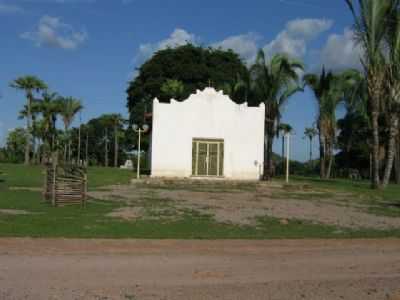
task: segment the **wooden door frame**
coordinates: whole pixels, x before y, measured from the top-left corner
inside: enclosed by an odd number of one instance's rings
[[[222,160],[222,166],[224,162],[224,150],[223,152],[224,147],[221,147],[221,144],[224,145],[224,139],[206,138],[192,138],[192,149],[195,143],[196,150],[194,151],[195,155],[195,169],[192,165],[192,175],[191,176],[195,177],[199,177],[216,178],[224,176],[221,171],[221,158]],[[202,142],[207,145],[207,156],[206,175],[198,175],[199,150],[199,146]],[[217,144],[217,175],[209,175],[209,165],[210,157],[209,159],[210,144]],[[192,150],[192,163],[193,165],[193,148]]]

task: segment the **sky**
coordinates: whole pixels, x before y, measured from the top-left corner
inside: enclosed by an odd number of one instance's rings
[[[72,96],[82,100],[85,110],[75,119],[74,126],[105,113],[120,113],[127,117],[126,90],[128,83],[135,75],[135,70],[156,51],[168,47],[175,47],[189,42],[199,45],[232,49],[238,53],[246,64],[251,64],[259,48],[263,48],[268,56],[281,51],[302,60],[306,66],[305,72],[319,72],[322,66],[337,72],[347,68],[359,68],[360,49],[354,42],[352,28],[352,18],[343,0],[178,0],[0,0],[0,145],[4,144],[8,131],[26,123],[18,118],[18,113],[26,102],[24,94],[9,87],[11,80],[24,75],[35,75],[44,80],[53,91],[65,96]],[[316,117],[316,101],[311,91],[307,89],[291,97],[283,112],[283,121],[292,125],[295,129],[291,148],[295,159],[305,161],[309,158],[308,142],[304,138],[304,129],[313,125]],[[274,148],[276,152],[280,153],[280,143],[276,142]],[[313,146],[315,157],[318,146],[316,140]]]

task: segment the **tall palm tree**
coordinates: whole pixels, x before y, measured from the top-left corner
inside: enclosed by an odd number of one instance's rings
[[[31,140],[32,126],[32,113],[31,111],[32,107],[32,103],[34,100],[34,92],[39,92],[47,89],[47,84],[40,79],[34,76],[26,76],[15,79],[10,85],[11,87],[25,92],[27,101],[26,105],[27,107],[27,111],[26,115],[27,125],[24,162],[28,166],[30,159]]]
[[[264,179],[270,179],[272,175],[272,151],[273,141],[278,132],[278,127],[280,123],[282,110],[290,97],[297,92],[302,90],[299,84],[299,76],[298,72],[302,71],[304,67],[300,61],[292,59],[284,55],[278,54],[274,55],[269,61],[266,60],[264,51],[260,49],[255,63],[250,69],[252,84],[252,89],[255,97],[265,104],[265,133],[266,131],[264,146],[264,171],[263,173]]]
[[[387,79],[386,72],[386,57],[387,48],[384,42],[393,21],[391,15],[398,9],[399,1],[395,0],[345,0],[354,18],[356,39],[362,47],[364,51],[362,62],[366,76],[368,91],[368,95],[370,110],[370,116],[373,135],[373,144],[372,148],[373,164],[373,169],[372,188],[381,188],[380,171],[380,160],[379,153],[380,147],[379,124],[379,117],[382,110],[382,102],[386,97],[385,84]],[[359,3],[356,6],[354,2]]]
[[[328,95],[331,95],[330,90],[332,90],[333,83],[336,79],[332,72],[326,72],[324,67],[320,75],[312,74],[306,74],[303,78],[304,83],[312,90],[317,101],[318,107],[318,114],[316,123],[318,132],[320,149],[320,177],[326,179],[327,175],[326,169],[328,148],[327,144],[329,136],[332,136],[328,129],[333,129],[331,121],[333,120],[333,116],[329,116],[329,114],[336,110],[337,103]]]
[[[69,129],[74,119],[74,118],[79,111],[83,109],[83,107],[80,100],[76,99],[72,97],[60,97],[58,101],[60,109],[60,114],[62,118],[64,124],[64,128],[66,137],[66,142],[64,145],[64,160],[67,161],[67,157],[70,159],[71,153],[71,143],[69,135]],[[69,149],[69,152],[68,157],[67,155],[67,149]]]
[[[324,67],[320,75],[312,74],[306,74],[303,78],[304,83],[312,89],[318,104],[317,129],[318,129],[320,145],[320,172],[321,178],[330,178],[334,157],[334,148],[336,140],[337,127],[336,112],[338,105],[345,100],[350,91],[354,89],[354,86],[358,84],[359,73],[354,70],[348,70],[336,75],[331,72],[326,72]]]
[[[313,154],[312,149],[312,145],[314,137],[318,135],[318,130],[313,127],[307,127],[306,129],[305,127],[304,135],[309,141],[309,162],[311,165]]]
[[[39,111],[41,112],[42,116],[44,136],[44,142],[46,146],[46,154],[48,160],[50,157],[50,153],[54,152],[55,145],[55,141],[57,132],[56,127],[57,116],[61,113],[61,108],[58,94],[45,92],[42,95],[41,101],[39,103]]]
[[[396,143],[399,132],[400,99],[400,15],[399,11],[400,7],[400,1],[393,1],[397,3],[396,9],[392,10],[390,17],[389,15],[390,20],[385,40],[389,54],[387,56],[387,74],[385,82],[387,90],[386,92],[388,96],[386,100],[383,104],[383,110],[389,125],[389,134],[386,159],[385,170],[382,185],[384,188],[388,185],[391,177],[394,161],[396,154]]]
[[[222,90],[223,90],[225,94],[229,95],[233,100],[240,100],[248,103],[248,99],[251,87],[250,78],[241,76],[240,74],[237,74],[236,79],[230,82],[228,82],[222,85]]]

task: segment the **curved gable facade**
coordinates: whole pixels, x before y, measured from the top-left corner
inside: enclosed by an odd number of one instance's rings
[[[238,105],[227,96],[210,87],[191,95],[187,100],[180,102],[173,100],[169,103],[161,103],[155,98],[153,102],[153,116],[151,158],[151,177],[210,177],[243,180],[258,180],[262,174],[264,135],[264,120],[265,108],[263,103],[258,107],[248,107],[247,103]]]

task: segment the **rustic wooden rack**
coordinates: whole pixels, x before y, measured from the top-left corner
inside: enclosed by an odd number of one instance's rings
[[[49,202],[54,206],[76,205],[78,204],[85,206],[87,199],[87,175],[86,168],[82,166],[72,165],[62,165],[50,164],[46,166],[46,172],[44,186],[44,192],[43,192],[45,200]]]

